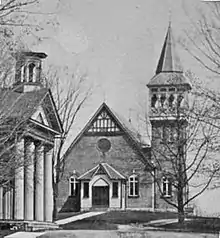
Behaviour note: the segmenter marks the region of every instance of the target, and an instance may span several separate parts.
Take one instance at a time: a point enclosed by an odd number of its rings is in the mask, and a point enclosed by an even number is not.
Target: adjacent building
[[[50,89],[43,86],[41,74],[42,59],[47,57],[46,53],[28,52],[22,52],[16,55],[15,82],[11,88],[5,88],[1,89],[0,97],[1,125],[1,159],[6,165],[0,167],[4,169],[0,172],[6,177],[1,180],[0,195],[0,219],[19,221],[27,221],[52,222],[53,202],[52,173],[52,160],[55,137],[62,133],[62,127],[52,95]]]

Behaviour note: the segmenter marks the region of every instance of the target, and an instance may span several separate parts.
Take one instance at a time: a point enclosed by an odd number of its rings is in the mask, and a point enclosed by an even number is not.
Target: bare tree
[[[198,92],[197,88],[191,92],[190,98],[187,101],[187,97],[184,93],[178,93],[176,100],[168,95],[164,102],[157,104],[151,104],[151,112],[161,116],[163,120],[151,121],[152,125],[151,159],[156,169],[151,173],[157,185],[157,191],[164,200],[178,211],[178,217],[179,223],[183,223],[185,216],[185,208],[196,198],[207,189],[219,171],[220,166],[218,162],[214,160],[216,152],[219,148],[220,127],[218,125],[219,122],[215,116],[209,117],[214,113],[212,105],[213,105],[212,99],[209,100]],[[166,179],[169,184],[167,189],[169,190],[168,194],[164,194],[164,186],[163,179]],[[196,189],[190,191],[194,186]],[[161,97],[160,101],[164,101]]]
[[[71,136],[71,130],[73,129],[76,118],[87,101],[92,93],[92,86],[88,86],[88,81],[87,74],[82,74],[77,72],[77,69],[74,73],[70,73],[69,67],[66,67],[60,71],[56,70],[50,69],[46,77],[47,84],[51,89],[53,93],[63,128],[63,133],[59,139],[58,137],[57,143],[56,150],[54,154],[54,161],[53,159],[54,167],[54,178],[53,182],[54,196],[54,220],[57,216],[57,205],[58,189],[59,183],[62,177],[65,165],[65,161],[62,156],[65,149],[66,143],[68,141],[68,137]],[[60,72],[62,71],[62,77]]]
[[[196,11],[196,17],[192,17],[189,12],[189,9],[185,8],[185,12],[187,15],[190,22],[190,29],[184,30],[185,36],[181,41],[182,44],[189,54],[195,59],[209,72],[214,76],[219,75],[220,71],[219,72],[220,64],[220,46],[219,42],[220,38],[220,31],[219,33],[220,25],[220,5],[218,1],[212,2],[205,2],[198,4]]]

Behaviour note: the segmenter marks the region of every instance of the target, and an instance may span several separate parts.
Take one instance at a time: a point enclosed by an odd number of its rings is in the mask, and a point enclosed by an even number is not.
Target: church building
[[[53,169],[52,160],[55,137],[59,136],[62,132],[62,127],[52,95],[50,90],[43,86],[41,74],[42,59],[47,57],[46,53],[28,52],[22,52],[16,55],[15,82],[11,88],[1,88],[1,95],[0,105],[1,115],[1,135],[0,139],[1,155],[1,159],[7,166],[1,167],[1,176],[0,199],[0,220],[31,223],[31,222],[52,222],[53,204],[52,171]]]
[[[176,200],[176,192],[172,184],[172,179],[169,175],[169,170],[172,169],[170,164],[165,161],[155,148],[163,147],[163,131],[168,129],[173,126],[175,120],[174,115],[177,104],[181,107],[185,105],[188,99],[188,93],[192,87],[184,76],[180,61],[175,49],[175,42],[173,38],[171,26],[169,26],[154,77],[148,83],[150,105],[149,112],[149,119],[151,123],[151,136],[149,139],[150,143],[146,142],[132,126],[130,122],[127,121],[105,103],[102,104],[72,143],[64,155],[65,167],[63,176],[59,186],[58,208],[60,212],[78,211],[98,209],[119,210],[131,209],[168,210],[174,209],[168,202]],[[160,167],[156,166],[158,159],[161,162]]]

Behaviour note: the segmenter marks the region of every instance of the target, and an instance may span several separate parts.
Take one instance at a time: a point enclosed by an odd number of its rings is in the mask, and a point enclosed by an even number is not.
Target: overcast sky
[[[45,65],[52,64],[58,67],[68,66],[71,68],[79,67],[83,72],[87,72],[89,81],[88,82],[94,84],[94,94],[85,107],[72,133],[73,137],[79,132],[92,114],[100,105],[104,101],[118,112],[128,118],[130,109],[132,120],[137,125],[137,112],[144,112],[147,107],[148,92],[146,85],[154,74],[168,25],[169,19],[171,19],[174,36],[178,39],[183,33],[183,29],[187,28],[189,24],[189,20],[185,13],[192,14],[194,7],[200,1],[182,0],[83,0],[44,0],[38,9],[44,13],[54,13],[43,15],[35,16],[36,20],[44,27],[44,30],[37,33],[44,38],[42,42],[28,45],[31,50],[45,51],[48,55]],[[196,71],[196,67],[193,68],[194,63],[184,50],[179,45],[178,49],[184,68],[192,68]]]

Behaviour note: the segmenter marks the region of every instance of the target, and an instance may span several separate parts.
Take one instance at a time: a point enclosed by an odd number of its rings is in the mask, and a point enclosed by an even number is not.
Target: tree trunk
[[[53,221],[57,220],[57,200],[56,195],[54,195],[53,204]]]
[[[178,223],[183,224],[185,218],[184,207],[184,199],[183,195],[184,197],[183,189],[181,185],[181,181],[179,184],[178,193],[178,199],[177,197],[178,201]]]
[[[55,183],[54,185],[54,189],[53,202],[53,219],[54,221],[57,220],[58,216],[57,205],[58,189],[58,184]]]
[[[61,170],[61,152],[64,142],[64,141],[62,138],[61,140],[56,157],[56,163],[55,161],[54,165],[56,169],[56,173],[54,174],[53,172],[53,220],[56,220],[58,217],[57,202],[59,186],[60,178],[62,173]]]
[[[180,208],[179,206],[178,211],[178,222],[179,224],[183,224],[184,222],[185,216],[184,212],[184,208],[182,207]]]

